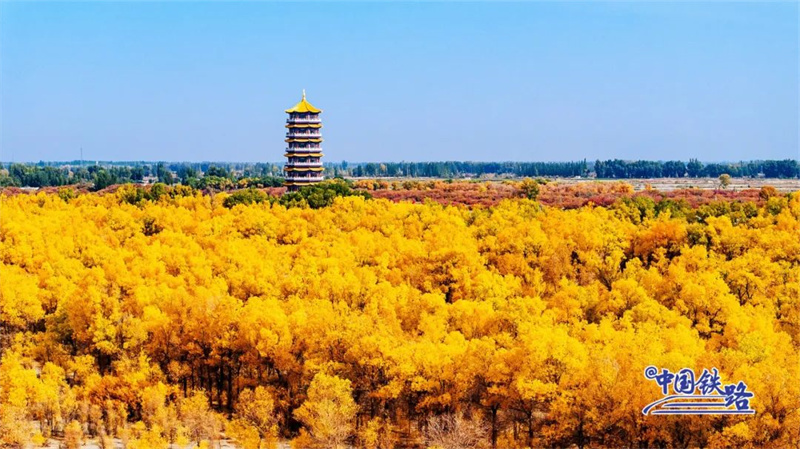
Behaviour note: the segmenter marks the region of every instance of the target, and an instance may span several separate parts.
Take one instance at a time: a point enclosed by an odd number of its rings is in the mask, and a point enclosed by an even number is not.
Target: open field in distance
[[[596,183],[616,183],[623,182],[631,184],[636,192],[645,190],[648,183],[653,190],[665,191],[696,188],[707,190],[715,190],[720,189],[720,182],[718,178],[644,178],[622,179],[611,179],[552,177],[541,177],[547,181],[565,185]],[[800,190],[800,179],[758,178],[732,178],[727,190],[759,189],[765,186],[771,186],[782,192],[791,192]],[[391,182],[417,181],[421,182],[432,181],[446,181],[446,178],[417,178],[395,177],[384,177],[378,178],[370,177],[368,178],[347,178],[356,181],[377,179],[382,181]],[[500,183],[510,180],[518,181],[524,179],[520,177],[506,179],[482,177],[478,178],[453,179],[453,182],[485,182]]]
[[[642,178],[640,179],[628,179],[623,181],[632,185],[635,191],[645,190],[648,183],[654,190],[665,191],[671,191],[680,189],[697,188],[708,190],[720,189],[720,183],[718,178]],[[791,192],[800,190],[800,179],[749,178],[731,178],[731,182],[727,189],[730,190],[759,189],[764,186],[771,186],[782,192]],[[595,180],[560,178],[554,181],[565,184],[592,182],[617,182],[620,180]]]

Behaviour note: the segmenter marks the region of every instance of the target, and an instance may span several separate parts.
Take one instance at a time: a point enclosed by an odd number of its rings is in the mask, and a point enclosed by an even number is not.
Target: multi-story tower
[[[284,168],[285,174],[285,184],[291,192],[304,186],[323,181],[323,169],[321,159],[323,155],[321,145],[322,140],[320,130],[322,126],[320,118],[321,110],[316,108],[306,100],[305,90],[303,90],[302,100],[293,107],[284,111],[289,114],[286,126],[287,130],[286,139],[288,145],[286,153],[287,162]]]

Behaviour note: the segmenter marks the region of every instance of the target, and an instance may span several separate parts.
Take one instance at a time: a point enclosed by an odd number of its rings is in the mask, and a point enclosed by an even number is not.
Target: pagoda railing
[[[320,138],[322,137],[320,133],[287,133],[286,136],[288,138]]]
[[[324,176],[310,177],[295,177],[287,176],[284,178],[288,181],[320,181],[324,180]]]
[[[286,123],[291,124],[303,124],[310,123],[312,124],[321,123],[321,119],[319,118],[291,118],[286,120]]]
[[[317,162],[297,162],[289,161],[286,166],[289,167],[319,167],[323,166],[321,161]]]

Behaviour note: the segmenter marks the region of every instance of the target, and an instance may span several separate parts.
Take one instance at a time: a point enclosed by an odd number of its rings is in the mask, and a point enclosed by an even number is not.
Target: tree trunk
[[[498,433],[497,422],[498,406],[494,405],[491,409],[491,443],[492,449],[497,449],[497,441]]]

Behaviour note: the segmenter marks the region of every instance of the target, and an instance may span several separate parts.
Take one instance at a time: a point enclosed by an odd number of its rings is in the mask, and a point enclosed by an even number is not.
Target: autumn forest
[[[800,439],[800,193],[782,193],[767,187],[737,196],[721,192],[696,195],[702,200],[683,201],[649,192],[636,195],[622,183],[590,193],[604,200],[558,201],[572,193],[558,187],[526,183],[489,186],[473,183],[476,198],[495,189],[505,192],[498,201],[443,201],[413,196],[424,190],[456,199],[460,188],[440,183],[394,191],[361,183],[367,194],[338,196],[316,206],[300,198],[292,202],[272,200],[266,192],[250,197],[169,186],[156,196],[132,185],[97,193],[61,191],[3,194],[0,243],[0,447],[39,447],[52,437],[71,449],[91,440],[102,448],[217,447],[221,440],[240,448],[376,448],[677,447],[798,448]],[[752,393],[753,416],[644,416],[641,408],[662,396],[659,388],[642,374],[649,364],[674,370],[717,367],[725,382],[745,380]]]

